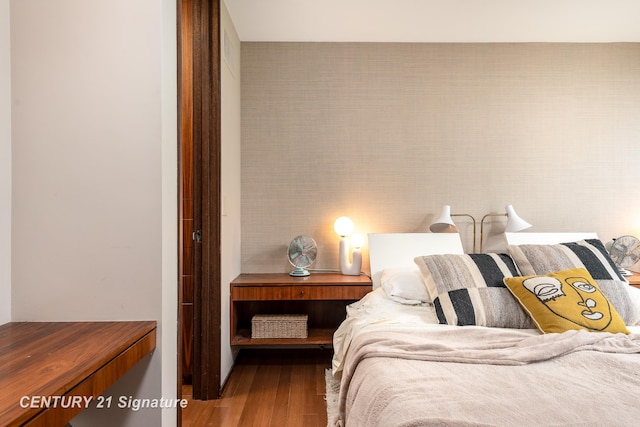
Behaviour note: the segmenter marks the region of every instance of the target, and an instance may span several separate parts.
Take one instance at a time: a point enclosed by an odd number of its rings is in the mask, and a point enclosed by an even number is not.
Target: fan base
[[[310,274],[310,272],[304,268],[298,267],[297,268],[293,270],[289,273],[291,277],[292,276],[297,277],[302,277],[309,276]]]

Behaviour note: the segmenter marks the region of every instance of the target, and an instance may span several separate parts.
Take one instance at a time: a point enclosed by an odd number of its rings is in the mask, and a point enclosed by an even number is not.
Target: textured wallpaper
[[[338,43],[243,43],[241,49],[242,180],[241,233],[243,272],[284,272],[290,269],[286,256],[287,245],[294,236],[307,233],[317,241],[319,250],[315,268],[337,269],[338,238],[331,225],[338,216],[347,215],[354,220],[357,232],[425,232],[444,204],[451,204],[453,213],[469,213],[478,221],[489,212],[503,213],[505,204],[513,204],[519,215],[534,225],[529,231],[596,231],[604,241],[619,235],[640,233],[640,44],[420,44]],[[485,223],[485,252],[503,250],[504,217],[490,217]],[[466,252],[471,252],[473,235],[470,221],[459,216],[458,221]]]

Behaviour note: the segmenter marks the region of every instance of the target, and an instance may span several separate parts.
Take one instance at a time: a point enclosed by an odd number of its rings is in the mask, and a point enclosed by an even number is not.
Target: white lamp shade
[[[517,232],[531,227],[532,225],[527,222],[517,215],[512,205],[507,205],[505,208],[507,215],[508,219],[506,227],[504,232]]]
[[[354,229],[354,225],[352,220],[345,216],[337,218],[334,224],[334,229],[338,235],[343,237],[351,234]]]
[[[438,233],[457,233],[458,229],[451,217],[450,206],[448,205],[444,205],[441,212],[440,216],[431,224],[429,228],[431,232]]]

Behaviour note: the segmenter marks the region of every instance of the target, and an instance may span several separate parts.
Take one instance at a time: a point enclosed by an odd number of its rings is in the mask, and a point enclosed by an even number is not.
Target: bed
[[[444,247],[440,235],[427,233],[416,235],[369,235],[370,259],[374,288],[366,297],[347,308],[347,318],[334,334],[334,355],[331,373],[328,377],[328,426],[523,426],[527,425],[620,426],[638,425],[640,418],[640,296],[640,290],[630,287],[608,259],[604,247],[594,234],[568,236],[579,240],[567,241],[557,235],[528,233],[527,242],[510,240],[507,254],[463,254],[457,234],[450,234]],[[529,283],[547,283],[562,282],[566,298],[558,296],[529,305],[528,294],[521,294]],[[579,299],[581,325],[574,327],[578,321],[553,305],[568,298]]]

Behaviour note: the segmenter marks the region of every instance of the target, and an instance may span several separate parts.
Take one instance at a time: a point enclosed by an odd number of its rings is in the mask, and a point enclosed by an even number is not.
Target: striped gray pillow
[[[508,245],[508,251],[515,262],[521,275],[525,276],[534,275],[542,275],[574,268],[585,268],[596,282],[605,296],[618,312],[627,325],[634,325],[640,322],[640,309],[631,299],[628,292],[628,283],[620,274],[601,241],[597,239],[587,239],[581,241],[551,245]]]
[[[535,328],[530,318],[503,283],[503,278],[518,276],[517,271],[512,259],[507,254],[472,254],[458,255],[449,254],[418,257],[414,259],[420,270],[428,292],[433,302],[439,322],[445,324],[462,326],[467,325],[513,328]]]

